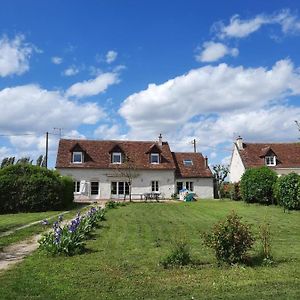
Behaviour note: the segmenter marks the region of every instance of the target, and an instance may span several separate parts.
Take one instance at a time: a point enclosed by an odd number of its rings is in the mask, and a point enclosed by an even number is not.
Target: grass
[[[19,265],[1,275],[0,280],[1,298],[6,299],[73,299],[75,294],[77,299],[245,299],[300,299],[300,212],[283,213],[281,208],[260,206],[228,201],[212,201],[206,200],[193,203],[138,203],[107,211],[107,220],[100,229],[95,232],[94,239],[87,242],[88,251],[84,254],[72,257],[49,257],[40,252],[36,252]],[[201,244],[200,233],[210,228],[215,222],[224,217],[233,209],[247,222],[253,225],[254,232],[258,233],[258,226],[265,218],[270,222],[273,235],[273,253],[275,264],[268,267],[257,264],[251,266],[217,267],[213,253]],[[193,267],[165,269],[158,265],[159,261],[169,253],[172,243],[177,239],[186,240],[192,249],[192,255],[200,263]],[[255,258],[258,248],[250,254]]]
[[[49,211],[47,212],[24,213],[10,214],[6,214],[0,215],[0,233],[17,228],[30,223],[44,219],[50,219],[50,223],[55,221],[57,219],[56,216],[64,211]],[[4,236],[0,237],[0,250],[9,245],[26,239],[29,237],[42,232],[49,228],[40,224],[36,224],[29,227],[18,230],[8,236]],[[69,212],[63,215],[64,219],[72,217],[74,213],[83,208],[84,206],[76,204],[71,209],[70,207]]]

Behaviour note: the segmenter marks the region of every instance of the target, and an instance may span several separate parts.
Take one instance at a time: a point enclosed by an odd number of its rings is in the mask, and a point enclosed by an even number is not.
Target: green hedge
[[[50,170],[40,167],[27,164],[16,164],[4,168],[0,170],[0,212],[22,212],[35,211],[58,210],[68,207],[73,201],[73,182],[70,178],[62,177],[55,171]]]
[[[241,195],[244,201],[250,203],[255,203],[255,202],[263,204],[275,204],[275,201],[273,193],[273,188],[275,183],[277,179],[277,174],[272,170],[265,166],[264,167],[248,169],[246,171],[243,175],[241,179],[240,185]]]
[[[283,206],[284,209],[292,210],[293,209],[300,209],[300,176],[294,173],[292,173],[287,175],[279,177],[275,185],[274,190],[275,196],[277,200],[279,205]]]

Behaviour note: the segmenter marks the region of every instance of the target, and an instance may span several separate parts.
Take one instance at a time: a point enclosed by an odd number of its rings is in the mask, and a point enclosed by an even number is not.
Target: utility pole
[[[194,153],[198,152],[197,151],[196,146],[196,139],[193,139],[192,143],[194,147]]]
[[[50,133],[46,132],[46,146],[45,161],[45,166],[47,170],[48,162],[48,144],[49,134]]]

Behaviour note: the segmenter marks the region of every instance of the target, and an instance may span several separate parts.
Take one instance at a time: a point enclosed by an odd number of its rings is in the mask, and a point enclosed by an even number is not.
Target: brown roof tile
[[[166,169],[175,169],[175,165],[171,151],[167,142],[163,142],[161,149],[161,164],[151,164],[149,160],[149,151],[155,142],[151,141],[117,141],[83,140],[75,140],[61,139],[59,143],[56,165],[56,168],[97,168],[106,169],[115,168],[115,165],[111,163],[111,150],[116,147],[123,150],[124,154],[128,156],[137,169],[151,169],[155,170]],[[72,149],[75,151],[81,148],[85,153],[85,162],[81,164],[74,164],[71,162],[72,156]],[[117,167],[123,167],[121,165]]]
[[[206,177],[212,177],[212,173],[210,169],[208,169],[210,168],[205,166],[205,159],[202,155],[201,153],[197,153],[191,152],[192,153],[184,152],[172,152],[173,157],[176,165],[176,177],[179,178],[185,178]],[[193,163],[191,166],[188,166],[184,165],[183,161],[190,159],[191,159]]]
[[[273,152],[276,156],[277,160],[277,164],[274,168],[300,168],[300,143],[243,143],[244,150],[239,150],[240,155],[245,167],[248,168],[253,167],[257,167],[265,165],[264,157],[270,152]]]

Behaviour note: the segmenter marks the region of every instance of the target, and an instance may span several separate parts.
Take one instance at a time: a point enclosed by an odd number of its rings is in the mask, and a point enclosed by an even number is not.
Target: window
[[[82,163],[83,161],[83,153],[81,152],[73,152],[73,163]]]
[[[74,181],[74,193],[80,193],[80,181]]]
[[[276,157],[274,156],[266,156],[265,159],[265,164],[268,166],[275,166],[276,164]]]
[[[151,184],[151,188],[152,192],[158,192],[159,190],[159,186],[158,181],[152,181]]]
[[[151,153],[150,156],[150,162],[153,164],[159,164],[159,154],[157,153]]]
[[[121,164],[122,162],[122,154],[119,152],[114,152],[112,155],[112,163],[117,164]]]
[[[126,195],[129,195],[129,184],[126,182],[111,182],[111,194],[114,195],[124,195],[124,191]]]
[[[190,190],[191,191],[195,190],[194,189],[194,187],[193,182],[186,182],[186,189]]]
[[[193,165],[193,161],[190,159],[185,159],[184,161],[183,159],[183,164],[186,166],[192,166]]]
[[[177,182],[177,194],[179,194],[179,191],[183,189],[183,182]]]
[[[91,182],[91,195],[98,195],[99,193],[99,182]]]

